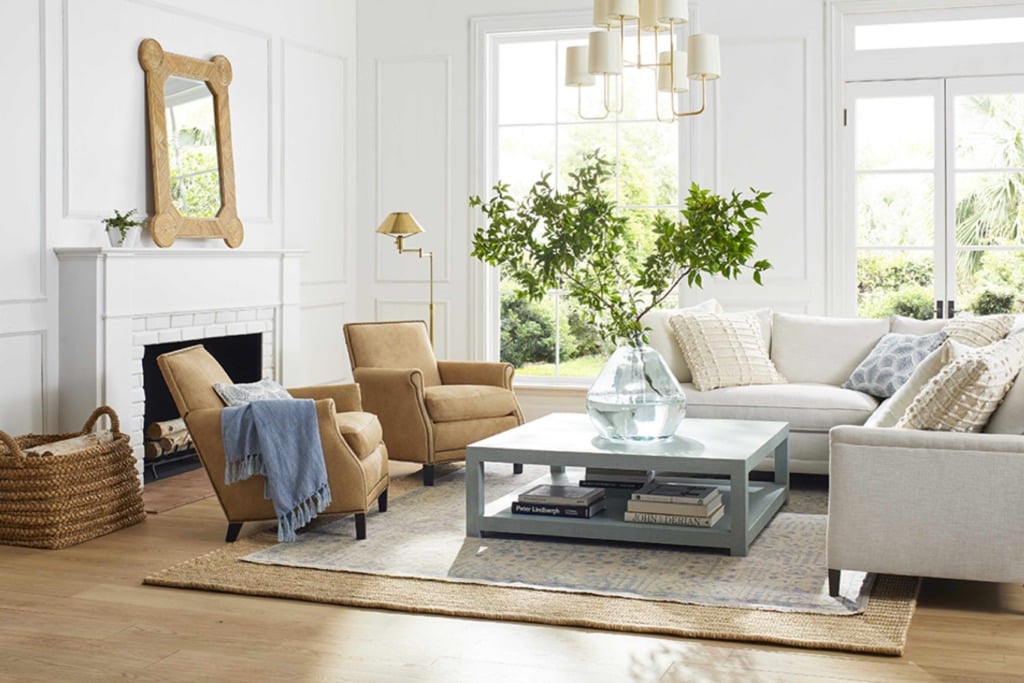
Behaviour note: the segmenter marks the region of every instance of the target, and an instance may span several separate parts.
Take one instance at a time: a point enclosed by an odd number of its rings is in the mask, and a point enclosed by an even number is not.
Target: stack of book
[[[617,489],[635,490],[647,483],[651,478],[648,472],[644,470],[626,470],[606,468],[586,467],[584,479],[579,482],[580,486]]]
[[[634,491],[628,500],[624,519],[628,522],[690,526],[710,527],[717,523],[724,515],[724,510],[721,492],[717,487],[674,482],[660,482],[655,480]]]
[[[516,514],[525,514],[582,518],[590,518],[605,508],[605,493],[602,488],[564,485],[545,485],[536,486],[520,494],[512,504],[511,511]]]

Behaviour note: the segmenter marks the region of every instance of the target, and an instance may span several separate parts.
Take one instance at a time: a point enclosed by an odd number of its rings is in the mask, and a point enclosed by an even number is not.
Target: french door
[[[857,306],[859,315],[875,317],[896,313],[918,317],[949,317],[964,307],[976,313],[1024,312],[1024,77],[998,77],[901,80],[847,83],[845,92],[846,228],[856,234]]]

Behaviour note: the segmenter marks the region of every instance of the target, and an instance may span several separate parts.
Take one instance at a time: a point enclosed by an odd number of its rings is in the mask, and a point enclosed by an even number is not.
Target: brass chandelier
[[[654,94],[658,121],[670,123],[680,118],[698,115],[705,111],[707,81],[719,79],[721,73],[718,35],[697,34],[688,36],[686,51],[676,49],[675,28],[689,21],[688,0],[594,0],[594,25],[602,30],[591,32],[586,46],[567,47],[565,85],[577,87],[578,115],[583,120],[603,120],[613,113],[622,114],[624,107],[623,71],[625,67],[656,69],[657,82]],[[595,85],[599,76],[603,82],[603,114],[587,115],[583,113],[582,88]],[[700,108],[690,111],[679,111],[677,107],[678,94],[689,92],[689,79],[701,81]],[[636,21],[636,61],[623,60],[626,49],[626,28]],[[644,33],[653,34],[654,56],[645,57],[641,46]],[[662,50],[662,44],[667,37],[667,49]],[[669,100],[669,107],[665,108],[663,99]],[[666,98],[659,93],[669,93]]]

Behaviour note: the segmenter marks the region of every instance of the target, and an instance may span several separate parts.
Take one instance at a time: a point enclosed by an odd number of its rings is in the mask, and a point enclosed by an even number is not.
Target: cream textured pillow
[[[693,384],[701,392],[721,387],[787,383],[769,358],[758,315],[754,312],[740,313],[705,313],[693,312],[672,316],[669,323],[693,376]]]
[[[694,306],[678,309],[653,309],[643,316],[640,321],[642,325],[650,328],[648,332],[649,344],[660,353],[668,365],[673,374],[680,383],[686,383],[692,381],[692,374],[678,345],[675,340],[668,321],[672,316],[687,312],[707,312],[718,313],[722,312],[721,305],[714,299],[710,299]]]
[[[1016,335],[1003,341],[980,348],[968,349],[956,348],[960,344],[954,340],[948,342],[955,351],[955,357],[919,393],[895,426],[899,428],[972,432],[981,430],[1004,397],[1024,364],[1024,336]]]
[[[1016,316],[1005,314],[974,317],[969,316],[957,317],[947,321],[943,328],[949,338],[971,347],[981,347],[989,345],[1004,339],[1014,326]]]

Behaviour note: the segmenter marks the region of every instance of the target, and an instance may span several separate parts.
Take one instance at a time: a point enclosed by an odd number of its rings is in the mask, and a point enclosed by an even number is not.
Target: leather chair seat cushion
[[[429,416],[433,422],[438,423],[501,417],[516,413],[517,407],[513,393],[505,388],[481,385],[441,385],[424,388],[424,399]]]
[[[440,423],[434,424],[435,452],[449,451],[464,449],[467,445],[518,426],[519,422],[517,415]],[[460,455],[461,460],[465,455]]]
[[[382,440],[382,428],[375,414],[364,412],[341,412],[336,414],[336,421],[339,431],[346,442],[360,459],[364,459],[378,447]]]

